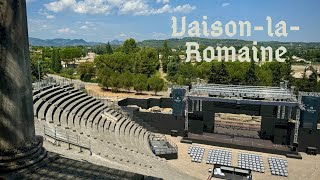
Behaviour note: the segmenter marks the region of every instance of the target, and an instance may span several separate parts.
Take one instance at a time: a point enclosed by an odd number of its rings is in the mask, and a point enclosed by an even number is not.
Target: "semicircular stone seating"
[[[51,106],[49,105],[54,103],[62,96],[68,94],[70,90],[73,90],[73,88],[69,86],[65,86],[58,90],[57,90],[53,93],[49,94],[44,97],[42,101],[42,105],[39,105],[37,111],[37,117],[40,119],[45,119],[48,111]]]
[[[83,91],[79,90],[67,85],[64,86],[54,85],[44,87],[40,90],[33,91],[34,110],[37,117],[41,122],[56,128],[60,128],[70,133],[76,134],[84,138],[90,138],[92,152],[115,164],[125,170],[168,179],[194,179],[169,165],[165,160],[154,155],[150,149],[149,140],[151,133],[121,113],[105,104],[101,101],[95,98],[90,96]]]

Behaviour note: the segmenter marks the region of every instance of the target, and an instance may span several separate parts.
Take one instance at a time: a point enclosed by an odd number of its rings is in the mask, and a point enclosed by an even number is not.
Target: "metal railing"
[[[33,90],[39,90],[43,88],[44,87],[52,85],[58,84],[62,86],[69,85],[67,86],[72,86],[76,89],[77,89],[81,90],[85,88],[85,84],[81,82],[65,78],[61,77],[57,78],[49,77],[46,78],[41,80],[42,81],[35,82],[32,84],[33,88]]]
[[[90,152],[91,154],[91,143],[90,139],[87,139],[75,134],[71,133],[70,132],[58,129],[55,127],[50,127],[46,125],[44,125],[44,135],[54,139],[57,143],[59,142],[63,142],[68,144],[69,149],[70,149],[70,145],[72,145],[80,147],[80,151],[82,151],[82,147],[84,149],[88,149]]]
[[[34,91],[39,90],[47,86],[53,85],[57,84],[56,83],[54,79],[49,77],[50,78],[41,79],[43,80],[32,83],[32,87]]]

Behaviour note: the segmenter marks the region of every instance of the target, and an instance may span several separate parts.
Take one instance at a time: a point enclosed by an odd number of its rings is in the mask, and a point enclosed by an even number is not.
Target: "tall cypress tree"
[[[51,59],[51,68],[54,72],[55,71],[55,67],[56,55],[56,51],[57,50],[53,49]]]
[[[208,83],[218,83],[216,82],[217,80],[217,69],[216,65],[212,62],[211,64],[209,78],[208,79]]]
[[[288,82],[289,88],[292,84],[292,82],[293,78],[291,74],[292,72],[292,61],[291,57],[290,57],[286,59],[286,64],[285,62],[286,68],[284,69],[286,69],[285,73],[285,77],[284,77]]]
[[[305,90],[310,92],[315,91],[316,91],[317,81],[318,83],[317,78],[317,72],[314,70],[313,70],[311,75],[310,75],[308,80],[307,83],[306,88]]]
[[[61,71],[62,67],[60,57],[59,50],[53,49],[51,60],[52,64],[51,62],[51,67],[54,72],[59,73]]]
[[[245,81],[247,85],[256,85],[257,83],[256,68],[255,62],[252,60],[251,59],[251,63],[249,68],[247,72],[246,71]]]
[[[57,56],[56,64],[55,69],[56,67],[56,72],[60,73],[59,72],[61,71],[62,67],[60,53],[58,49],[57,51],[57,53],[56,58]]]
[[[222,84],[228,84],[229,82],[229,74],[228,72],[225,64],[223,60],[221,63],[220,69],[218,70],[217,77],[217,83]]]
[[[161,60],[164,73],[165,72],[167,72],[167,66],[170,61],[169,62],[170,51],[167,41],[165,40],[163,44],[162,51],[162,56]]]
[[[280,63],[277,63],[275,69],[271,72],[273,72],[272,75],[272,84],[275,86],[279,86],[281,81],[281,67]]]
[[[106,53],[109,54],[113,54],[113,50],[109,42],[108,42],[106,46]]]

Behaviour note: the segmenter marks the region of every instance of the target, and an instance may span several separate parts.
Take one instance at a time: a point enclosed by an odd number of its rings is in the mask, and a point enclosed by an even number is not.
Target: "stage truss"
[[[298,137],[300,121],[300,111],[304,110],[304,106],[301,100],[303,96],[311,96],[320,97],[320,93],[316,93],[312,92],[309,93],[305,92],[299,92],[298,96],[294,95],[293,91],[294,90],[287,88],[287,83],[281,83],[279,87],[255,86],[232,85],[214,84],[198,84],[188,91],[184,99],[186,104],[185,109],[185,131],[188,132],[188,113],[196,111],[202,111],[202,102],[207,101],[222,102],[238,104],[259,105],[271,105],[278,106],[277,118],[285,118],[286,112],[286,108],[289,108],[287,112],[289,117],[291,118],[292,108],[296,108],[295,126],[294,135],[294,143],[298,144]],[[189,104],[191,101],[191,109],[189,109]]]

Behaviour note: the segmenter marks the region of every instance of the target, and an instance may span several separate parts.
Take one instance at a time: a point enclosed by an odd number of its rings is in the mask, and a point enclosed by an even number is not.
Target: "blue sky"
[[[300,26],[300,31],[291,31],[288,36],[284,38],[268,37],[266,31],[260,32],[254,32],[252,36],[247,38],[240,37],[244,39],[260,41],[287,41],[320,42],[320,0],[309,0],[305,1],[301,0],[27,0],[29,35],[31,37],[46,39],[58,38],[83,39],[87,41],[92,41],[105,42],[115,40],[123,40],[131,37],[140,41],[147,39],[164,39],[171,38],[172,29],[171,28],[172,23],[171,18],[175,16],[180,19],[183,15],[187,17],[187,23],[196,20],[201,23],[203,16],[209,16],[207,21],[210,26],[215,21],[220,20],[224,24],[232,20],[236,22],[243,20],[248,20],[254,25],[262,25],[266,27],[266,16],[272,17],[274,24],[281,20],[285,20],[288,26]],[[227,38],[224,35],[220,38]]]

